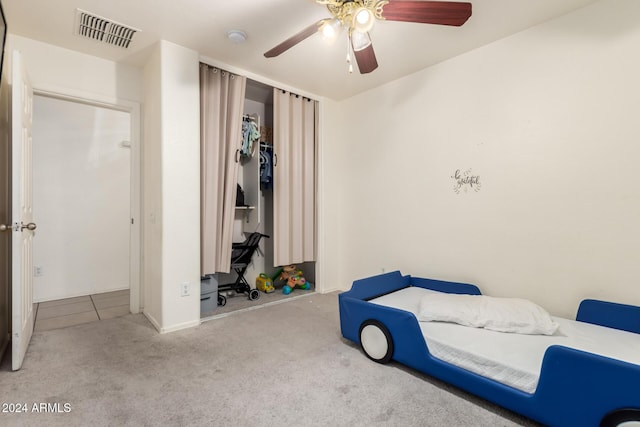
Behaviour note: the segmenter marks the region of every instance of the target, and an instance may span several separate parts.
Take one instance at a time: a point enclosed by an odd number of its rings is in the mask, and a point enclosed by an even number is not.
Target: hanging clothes
[[[242,132],[242,144],[240,152],[241,156],[249,158],[253,156],[254,150],[254,144],[259,141],[260,137],[260,133],[257,124],[253,118],[249,116],[243,117]]]
[[[271,189],[273,184],[273,153],[272,146],[268,144],[261,142],[260,145],[260,179],[261,189],[264,190]]]

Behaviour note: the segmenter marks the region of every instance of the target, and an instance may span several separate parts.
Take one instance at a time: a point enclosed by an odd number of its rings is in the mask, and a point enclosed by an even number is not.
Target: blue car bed
[[[548,426],[613,426],[632,421],[640,421],[640,307],[594,300],[582,300],[575,320],[550,316],[541,308],[526,300],[493,298],[481,295],[480,289],[473,285],[404,276],[398,271],[355,281],[350,290],[339,295],[339,305],[341,332],[345,338],[359,344],[367,356],[376,362],[385,363],[393,360],[437,378]]]

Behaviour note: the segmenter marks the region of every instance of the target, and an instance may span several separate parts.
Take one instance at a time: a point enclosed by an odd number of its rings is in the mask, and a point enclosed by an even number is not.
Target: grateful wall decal
[[[477,192],[481,189],[480,176],[478,175],[474,175],[471,169],[462,170],[458,169],[451,177],[454,181],[453,189],[456,194],[460,194],[462,192],[466,193],[471,190]]]

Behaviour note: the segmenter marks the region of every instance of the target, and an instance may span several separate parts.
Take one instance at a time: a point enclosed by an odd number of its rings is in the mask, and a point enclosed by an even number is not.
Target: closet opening
[[[275,221],[277,209],[275,205],[274,194],[275,169],[284,156],[279,156],[274,144],[274,87],[251,79],[247,78],[243,110],[243,128],[242,147],[238,156],[239,165],[237,177],[238,191],[241,201],[236,200],[233,225],[233,243],[242,243],[255,231],[270,237],[263,237],[243,275],[252,288],[259,290],[259,299],[250,299],[247,294],[228,289],[225,284],[234,283],[238,275],[233,269],[229,272],[203,275],[201,301],[201,319],[211,318],[231,312],[260,306],[309,295],[315,291],[316,267],[315,262],[296,263],[292,272],[288,275],[289,265],[278,265],[274,256],[276,239]],[[212,298],[211,289],[218,289],[224,306]],[[249,144],[246,132],[254,132],[258,137]],[[292,276],[291,281],[285,279],[287,275]],[[315,221],[315,212],[311,212],[312,217]],[[284,290],[287,285],[291,285],[290,289]],[[207,296],[211,299],[204,300]]]

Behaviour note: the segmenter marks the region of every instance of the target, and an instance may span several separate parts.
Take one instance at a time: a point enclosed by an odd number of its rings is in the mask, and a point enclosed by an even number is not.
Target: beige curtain
[[[274,171],[274,265],[279,266],[314,261],[316,256],[316,238],[315,234],[316,214],[316,140],[317,102],[279,89],[274,89],[274,148],[276,157]]]
[[[200,85],[201,161],[201,275],[230,271],[230,264],[238,166],[236,154],[241,145],[241,130],[246,84],[247,79],[201,63],[200,70]]]

